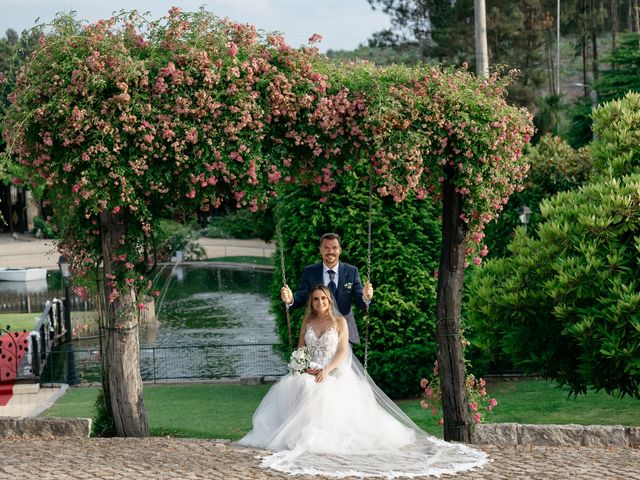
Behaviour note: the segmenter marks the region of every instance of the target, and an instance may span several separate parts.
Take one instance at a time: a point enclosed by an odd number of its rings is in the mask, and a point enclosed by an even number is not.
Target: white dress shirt
[[[332,268],[327,267],[323,261],[323,281],[325,286],[328,286],[330,281],[330,277],[328,271],[329,270],[333,270],[335,273],[334,280],[336,287],[337,288],[339,284],[339,273],[338,275],[339,267],[339,262]]]

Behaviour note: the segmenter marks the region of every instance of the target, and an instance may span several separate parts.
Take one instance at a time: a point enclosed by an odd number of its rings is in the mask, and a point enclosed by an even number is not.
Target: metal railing
[[[31,331],[24,334],[26,343],[24,351],[24,355],[17,355],[17,351],[12,355],[15,365],[8,365],[13,372],[12,380],[37,379],[40,374],[42,369],[47,362],[47,357],[66,331],[64,324],[62,312],[64,301],[63,299],[54,299],[51,301],[47,301],[45,307],[36,324],[35,328]],[[8,350],[5,355],[13,353]],[[0,354],[2,350],[0,347]]]
[[[192,346],[148,347],[140,347],[140,367],[142,379],[146,382],[189,381],[199,381],[225,379],[239,379],[245,377],[264,377],[268,379],[276,379],[287,373],[286,364],[277,351],[278,343],[240,343],[236,344],[216,344]],[[100,351],[96,349],[74,349],[74,356],[76,373],[81,382],[90,383],[100,382]],[[59,383],[65,381],[68,369],[69,358],[65,349],[51,351],[45,370],[40,375],[40,383]]]

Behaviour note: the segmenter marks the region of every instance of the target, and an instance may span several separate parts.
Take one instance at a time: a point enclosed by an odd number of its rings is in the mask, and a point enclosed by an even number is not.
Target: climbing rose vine
[[[128,288],[142,294],[152,286],[147,276],[153,263],[154,233],[159,218],[176,208],[184,212],[215,209],[224,201],[252,211],[265,207],[277,194],[280,182],[295,182],[329,196],[340,174],[365,163],[377,193],[402,201],[407,197],[439,199],[446,169],[453,171],[457,190],[465,201],[461,218],[467,225],[471,242],[467,257],[478,264],[487,251],[481,247],[483,226],[498,214],[512,192],[519,187],[527,169],[520,152],[532,131],[527,112],[508,106],[503,98],[510,76],[479,79],[464,70],[396,66],[383,69],[366,63],[333,65],[311,45],[293,50],[279,34],[259,35],[254,27],[221,20],[206,12],[184,13],[174,7],[167,16],[152,22],[132,12],[86,25],[69,16],[58,16],[19,75],[5,120],[6,155],[13,155],[28,174],[20,180],[43,190],[43,204],[53,212],[49,220],[61,235],[60,248],[71,260],[74,273],[80,276],[103,262],[100,239],[105,233],[100,214],[108,211],[123,228],[109,278],[112,301]]]

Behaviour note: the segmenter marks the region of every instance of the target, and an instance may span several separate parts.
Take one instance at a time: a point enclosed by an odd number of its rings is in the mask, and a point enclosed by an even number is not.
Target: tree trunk
[[[588,26],[588,17],[587,0],[583,0],[582,3],[582,55],[583,85],[584,97],[588,99],[589,95],[588,66],[587,61],[587,50],[588,42],[587,44]]]
[[[460,324],[461,304],[461,297],[463,285],[466,242],[466,224],[459,218],[462,211],[462,198],[456,191],[452,179],[454,171],[449,169],[443,188],[442,246],[438,280],[436,312],[436,332],[438,351],[439,374],[441,385],[444,425],[444,439],[450,441],[471,442],[472,435],[465,381],[465,373]]]
[[[618,0],[610,0],[610,13],[611,17],[612,37],[612,51],[615,51],[617,44],[618,17]],[[611,66],[615,69],[615,65]]]
[[[552,47],[553,47],[553,41],[552,34],[551,30],[547,29],[545,35],[545,49],[547,61],[547,71],[548,87],[549,95],[553,95],[558,94],[556,83],[555,69],[554,54]]]
[[[143,401],[143,386],[139,366],[138,316],[133,293],[127,290],[119,290],[120,295],[111,302],[108,300],[112,290],[110,276],[113,272],[112,258],[116,256],[120,243],[120,239],[124,236],[125,228],[122,215],[115,215],[110,212],[101,212],[101,217],[104,278],[105,312],[107,329],[106,346],[108,369],[109,396],[115,425],[118,436],[131,437],[143,437],[149,435],[148,423]]]
[[[597,44],[597,20],[596,16],[598,15],[599,7],[594,0],[590,0],[590,15],[591,19],[590,24],[591,26],[590,31],[592,52],[592,66],[593,84],[597,81],[599,77],[599,62]]]

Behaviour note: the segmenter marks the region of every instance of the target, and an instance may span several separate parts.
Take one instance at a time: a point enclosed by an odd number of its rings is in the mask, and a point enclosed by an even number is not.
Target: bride
[[[242,445],[265,449],[274,452],[263,459],[262,466],[291,474],[317,474],[335,477],[357,476],[410,477],[453,473],[481,466],[488,461],[485,453],[462,444],[448,443],[430,436],[419,428],[373,383],[351,351],[346,320],[337,313],[328,289],[323,285],[317,285],[310,293],[301,329],[298,346],[308,346],[312,367],[304,373],[295,372],[282,378],[269,390],[253,416],[253,429],[238,442]]]

